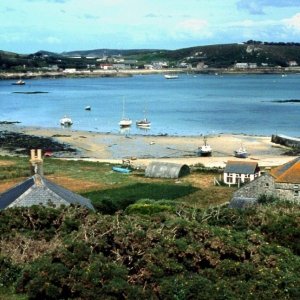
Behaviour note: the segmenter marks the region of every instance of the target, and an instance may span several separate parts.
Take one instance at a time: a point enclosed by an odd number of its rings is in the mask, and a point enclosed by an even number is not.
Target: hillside
[[[130,49],[126,50],[116,49],[99,49],[58,53],[54,53],[46,51],[39,51],[33,54],[25,55],[0,51],[0,70],[5,71],[43,70],[54,68],[58,69],[73,68],[79,69],[96,68],[100,65],[100,61],[108,63],[120,62],[121,60],[128,63],[134,68],[144,68],[144,65],[159,61],[167,63],[169,67],[175,67],[184,64],[195,68],[199,62],[203,63],[209,68],[226,68],[233,67],[235,63],[256,63],[258,67],[287,67],[291,61],[295,62],[300,65],[300,43],[266,43],[251,41],[241,44],[227,44],[200,46],[180,49],[176,50],[142,49]]]

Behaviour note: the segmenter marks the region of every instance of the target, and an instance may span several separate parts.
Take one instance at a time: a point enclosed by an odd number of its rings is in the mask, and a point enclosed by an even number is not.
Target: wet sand
[[[133,165],[141,168],[146,166],[150,161],[157,160],[167,161],[191,165],[202,164],[207,167],[224,167],[228,160],[242,160],[233,156],[233,151],[243,145],[247,150],[250,155],[246,160],[257,161],[261,167],[266,167],[277,166],[295,158],[291,156],[283,156],[282,154],[288,148],[272,143],[270,136],[263,136],[224,134],[213,135],[207,137],[207,142],[211,145],[213,152],[211,157],[198,157],[196,154],[197,148],[203,144],[203,136],[156,136],[130,135],[90,132],[92,131],[77,131],[67,128],[42,128],[15,126],[7,125],[6,130],[14,131],[36,136],[51,137],[57,141],[63,143],[67,143],[78,150],[78,155],[69,155],[61,158],[70,159],[82,159],[86,160],[116,163],[121,163],[123,159],[130,159]]]

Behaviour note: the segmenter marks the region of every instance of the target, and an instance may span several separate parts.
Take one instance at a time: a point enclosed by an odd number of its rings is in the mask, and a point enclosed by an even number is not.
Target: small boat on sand
[[[115,166],[113,166],[112,169],[113,171],[125,174],[127,174],[131,172],[131,170],[127,168]]]
[[[21,80],[19,80],[15,82],[11,84],[13,85],[25,85],[25,81],[24,81],[20,79]]]
[[[248,157],[248,153],[246,149],[242,146],[240,148],[234,151],[234,156],[238,158],[246,158]]]
[[[60,119],[60,124],[65,127],[68,127],[72,125],[73,124],[72,119],[66,116],[64,116],[64,117]]]
[[[204,138],[204,144],[200,147],[198,149],[198,153],[197,151],[198,156],[210,156],[212,153],[212,149],[210,145],[208,143],[207,145],[207,140],[208,139]]]

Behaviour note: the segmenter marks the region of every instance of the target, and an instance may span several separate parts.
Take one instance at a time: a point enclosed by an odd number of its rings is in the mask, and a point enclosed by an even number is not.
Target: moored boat
[[[66,116],[64,116],[64,117],[60,119],[60,124],[63,126],[67,127],[72,125],[73,124],[72,119]]]
[[[130,127],[132,124],[132,120],[130,118],[126,117],[125,116],[125,103],[123,98],[123,109],[122,118],[119,122],[119,126],[122,127]]]
[[[177,79],[178,77],[178,75],[171,75],[167,74],[163,76],[167,79]]]
[[[21,80],[19,80],[14,83],[11,84],[13,85],[25,85],[25,81],[24,81],[20,79]]]
[[[212,153],[212,149],[210,145],[208,143],[207,145],[207,140],[208,139],[204,138],[204,144],[200,147],[198,149],[198,153],[197,151],[198,156],[210,156]]]
[[[149,128],[151,125],[150,119],[149,121],[147,118],[144,118],[144,119],[136,121],[136,126],[140,127]]]

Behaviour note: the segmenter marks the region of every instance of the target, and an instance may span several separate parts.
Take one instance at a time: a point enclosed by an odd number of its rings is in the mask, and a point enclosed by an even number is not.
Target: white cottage
[[[258,165],[259,164],[255,162],[245,161],[228,161],[225,168],[224,172],[223,179],[226,184],[236,184],[249,182],[253,180],[261,175],[260,169]]]

